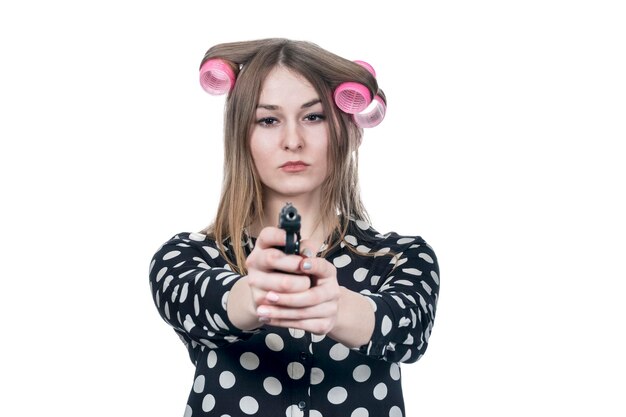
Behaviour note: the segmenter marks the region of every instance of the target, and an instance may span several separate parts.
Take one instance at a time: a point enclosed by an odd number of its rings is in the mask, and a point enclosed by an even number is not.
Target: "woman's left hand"
[[[305,291],[294,293],[283,293],[269,292],[266,297],[266,302],[258,306],[257,313],[262,320],[270,325],[288,328],[298,328],[315,334],[324,335],[332,331],[336,323],[341,292],[337,279],[337,271],[333,264],[322,258],[306,256],[301,261],[298,272],[303,275],[308,275],[312,283],[311,287]],[[303,253],[313,253],[310,249],[304,249]]]

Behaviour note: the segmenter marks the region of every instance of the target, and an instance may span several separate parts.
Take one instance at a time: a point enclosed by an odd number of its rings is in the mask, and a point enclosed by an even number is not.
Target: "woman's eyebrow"
[[[316,104],[321,103],[321,100],[318,98],[311,100],[305,103],[301,106],[301,110],[302,109],[306,108],[311,107]]]
[[[269,110],[277,110],[281,108],[282,107],[278,105],[266,104],[259,103],[256,108],[261,108]],[[321,103],[321,99],[317,98],[304,103],[301,107],[301,109],[307,108],[311,107],[316,104]]]

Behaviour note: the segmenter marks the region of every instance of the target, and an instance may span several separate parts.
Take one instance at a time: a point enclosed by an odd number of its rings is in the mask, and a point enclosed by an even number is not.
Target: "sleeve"
[[[226,307],[230,290],[240,276],[232,271],[217,249],[214,242],[209,240],[204,234],[178,234],[163,245],[155,254],[150,265],[149,277],[151,290],[154,302],[162,318],[173,327],[186,344],[191,342],[194,348],[198,344],[214,348],[224,346],[236,341],[249,338],[254,332],[243,331],[235,327],[228,318]]]
[[[439,290],[439,269],[437,259],[431,247],[418,238],[401,252],[396,252],[389,272],[381,277],[381,284],[377,292],[363,295],[369,298],[375,310],[375,326],[370,343],[360,347],[359,351],[367,355],[394,362],[412,363],[418,360],[425,353],[434,322]]]

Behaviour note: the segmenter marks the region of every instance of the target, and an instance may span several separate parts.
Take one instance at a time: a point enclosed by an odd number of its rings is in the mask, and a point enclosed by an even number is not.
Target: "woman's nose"
[[[299,150],[303,148],[304,143],[304,139],[302,133],[300,129],[296,123],[288,123],[284,131],[282,143],[283,150]]]

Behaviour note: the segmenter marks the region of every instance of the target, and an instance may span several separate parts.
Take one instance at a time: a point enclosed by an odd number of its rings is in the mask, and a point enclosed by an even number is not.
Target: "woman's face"
[[[303,77],[282,67],[276,67],[269,74],[263,83],[250,138],[252,157],[264,187],[265,197],[272,198],[296,197],[303,194],[320,193],[321,187],[327,175],[327,150],[329,137],[327,120],[317,92]]]

